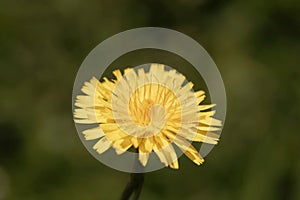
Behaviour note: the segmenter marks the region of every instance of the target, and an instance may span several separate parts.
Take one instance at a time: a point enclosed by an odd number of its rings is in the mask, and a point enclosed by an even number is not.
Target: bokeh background
[[[92,157],[81,143],[72,120],[71,100],[73,83],[78,69],[84,58],[96,45],[110,36],[128,29],[146,26],[158,26],[174,29],[188,35],[198,41],[210,54],[218,66],[226,87],[228,102],[227,118],[220,143],[208,156],[204,165],[197,167],[185,157],[180,158],[180,170],[165,169],[147,174],[141,200],[163,199],[210,200],[229,199],[254,200],[300,200],[299,116],[300,88],[300,3],[296,0],[254,0],[250,1],[236,0],[182,0],[148,1],[129,0],[115,1],[93,0],[86,1],[80,0],[0,0],[0,174],[0,200],[38,200],[42,199],[105,200],[118,199],[128,179],[128,174],[116,171],[105,166]],[[176,65],[176,58],[157,52],[144,53],[134,52],[125,59],[117,61],[118,65],[130,65],[144,61],[160,61],[164,63],[170,62]]]

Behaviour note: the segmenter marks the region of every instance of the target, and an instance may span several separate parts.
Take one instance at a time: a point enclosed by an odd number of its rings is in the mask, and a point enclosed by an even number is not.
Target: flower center
[[[145,127],[150,125],[154,127],[163,127],[164,123],[170,115],[177,110],[180,110],[180,104],[177,99],[174,93],[166,87],[156,83],[150,83],[143,86],[135,90],[130,98],[129,105],[129,110],[130,116],[133,122],[138,125]]]

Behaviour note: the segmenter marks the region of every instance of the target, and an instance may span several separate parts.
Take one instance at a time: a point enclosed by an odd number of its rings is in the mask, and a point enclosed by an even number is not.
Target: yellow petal
[[[139,152],[139,159],[140,163],[144,166],[146,166],[147,163],[149,158],[149,153],[143,153]]]
[[[114,76],[118,79],[116,80],[120,80],[122,77],[121,71],[117,69],[118,70],[114,70],[113,72]]]
[[[94,124],[99,122],[87,119],[74,119],[74,122],[80,124]]]
[[[203,124],[213,126],[222,126],[222,121],[211,117],[206,117],[208,118],[200,119],[200,123]]]
[[[147,138],[144,138],[144,146],[145,152],[150,153],[152,151],[153,147],[153,138],[151,137]]]
[[[152,138],[141,138],[139,141],[139,159],[140,161],[143,165],[144,166],[147,164],[149,156],[149,154],[152,150],[153,147]]]
[[[110,148],[112,144],[111,143],[106,137],[104,137],[100,139],[93,147],[94,151],[95,150],[100,154],[101,154]]]
[[[115,142],[124,138],[128,136],[127,135],[123,133],[120,129],[116,129],[116,130],[109,131],[105,130],[102,131],[104,131],[107,138],[109,140],[112,142]]]
[[[127,151],[132,145],[131,140],[130,142],[130,138],[128,135],[127,137],[117,140],[114,143],[113,141],[113,146],[117,154],[121,154]]]
[[[215,113],[216,112],[214,109],[213,111],[201,112],[200,113],[200,120],[204,119],[208,117],[212,117]]]
[[[206,93],[202,90],[198,90],[200,91],[194,92],[194,93],[196,97],[199,97],[205,94]]]
[[[106,133],[110,131],[119,130],[119,128],[118,124],[114,123],[108,123],[104,124],[101,124],[100,126],[102,130]]]
[[[174,138],[174,142],[184,153],[190,159],[195,163],[198,165],[202,164],[204,161],[204,160],[200,155],[196,149],[187,141],[183,138],[179,136],[178,136]]]
[[[197,98],[197,104],[199,104],[204,100],[206,96],[204,95]]]
[[[99,138],[104,136],[104,134],[101,128],[99,127],[95,127],[97,128],[88,129],[82,132],[83,133],[86,140],[91,140]]]
[[[217,105],[215,104],[211,104],[209,105],[199,105],[198,108],[200,111],[206,110],[211,108]]]
[[[211,137],[203,135],[198,133],[199,134],[196,134],[192,141],[201,142],[207,143],[208,144],[212,144],[216,145],[218,142],[218,138]]]
[[[186,128],[182,127],[182,131],[178,132],[177,134],[182,137],[191,141],[200,142],[204,142],[210,144],[217,144],[217,138],[213,138],[208,136],[205,135],[207,134],[200,134],[197,130],[197,129],[194,130],[190,128]]]
[[[217,131],[222,130],[220,128],[208,126],[198,126],[197,129],[201,131]]]
[[[165,157],[165,156],[160,150],[157,146],[157,144],[154,144],[153,149],[156,154],[162,163],[166,166],[168,166],[168,162],[166,158]]]
[[[92,77],[92,79],[90,81],[91,84],[96,88],[100,83],[98,79],[94,77]]]
[[[133,136],[132,138],[131,136],[131,141],[134,147],[137,148],[139,145],[138,138]]]
[[[83,83],[86,84],[82,87],[81,91],[86,94],[92,96],[94,96],[96,89],[93,85],[88,82]]]
[[[177,157],[175,150],[172,145],[172,144],[168,143],[170,144],[168,145],[161,149],[161,150],[165,157],[168,163],[168,164],[171,168],[178,169],[179,167]]]

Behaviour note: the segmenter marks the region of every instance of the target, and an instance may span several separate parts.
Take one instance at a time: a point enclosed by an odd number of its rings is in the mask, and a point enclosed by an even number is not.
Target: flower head
[[[139,160],[142,165],[146,166],[151,152],[155,152],[162,163],[173,168],[178,168],[178,158],[173,145],[175,145],[196,164],[200,165],[204,160],[198,152],[191,144],[191,142],[202,142],[212,144],[217,144],[218,139],[218,135],[213,133],[213,131],[218,131],[222,125],[221,121],[213,118],[215,111],[208,110],[216,105],[198,105],[205,99],[205,92],[201,90],[196,92],[192,91],[193,85],[191,82],[187,82],[185,76],[179,73],[175,69],[166,70],[164,65],[158,64],[151,64],[149,72],[145,72],[143,68],[138,69],[137,72],[133,69],[125,69],[123,76],[120,70],[113,71],[116,80],[109,80],[104,77],[102,83],[94,77],[82,87],[82,92],[86,95],[78,95],[75,104],[78,108],[74,111],[75,122],[83,124],[97,124],[97,127],[83,131],[84,136],[86,140],[98,140],[92,148],[100,154],[113,147],[117,154],[122,154],[132,147],[138,149]]]

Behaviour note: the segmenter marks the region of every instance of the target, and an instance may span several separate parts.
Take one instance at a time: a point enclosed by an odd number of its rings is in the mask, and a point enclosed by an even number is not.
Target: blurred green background
[[[204,165],[197,167],[184,156],[180,158],[180,170],[165,169],[146,174],[146,180],[140,200],[164,199],[209,200],[230,199],[295,200],[300,199],[299,121],[300,103],[300,2],[296,0],[255,0],[251,1],[235,0],[181,0],[149,1],[127,0],[118,1],[48,0],[1,0],[0,5],[0,149],[0,200],[37,200],[44,199],[103,200],[118,199],[128,179],[128,174],[116,171],[105,166],[92,157],[81,143],[72,120],[71,100],[73,83],[78,69],[85,56],[99,43],[110,36],[128,29],[146,26],[158,26],[174,29],[188,35],[198,41],[209,53],[216,63],[223,77],[227,93],[228,107],[227,118],[220,143],[208,156]],[[167,57],[171,63],[175,58],[161,56],[152,52],[142,58],[133,54],[126,60],[132,62],[136,59],[166,62]],[[120,65],[131,65],[124,60]]]

